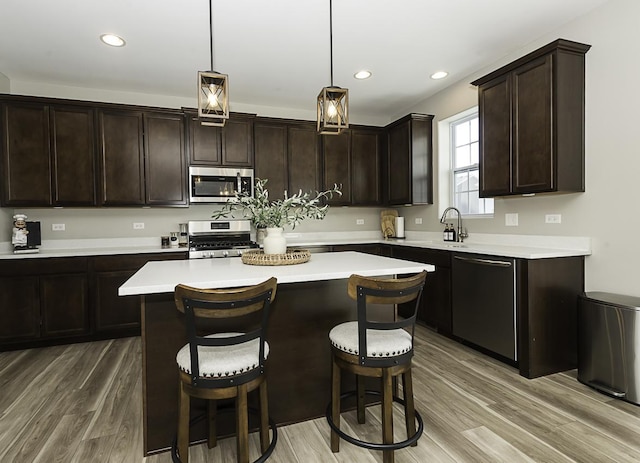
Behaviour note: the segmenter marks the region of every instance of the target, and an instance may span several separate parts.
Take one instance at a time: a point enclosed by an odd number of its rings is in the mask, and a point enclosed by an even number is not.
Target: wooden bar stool
[[[237,449],[237,463],[249,463],[247,393],[259,388],[261,456],[255,462],[263,462],[271,455],[277,440],[277,428],[268,415],[267,383],[265,377],[265,369],[269,348],[266,337],[269,308],[276,294],[276,279],[272,278],[262,283],[251,287],[227,289],[199,289],[181,285],[176,286],[174,294],[177,309],[184,313],[188,342],[176,355],[179,372],[179,413],[176,448],[172,449],[174,461],[188,463],[190,396],[208,400],[209,448],[216,447],[216,400],[235,398]],[[272,438],[269,442],[269,424],[272,430]]]
[[[411,375],[411,361],[413,354],[413,337],[417,310],[427,273],[423,272],[407,278],[392,279],[369,278],[356,275],[351,276],[348,283],[348,295],[357,301],[357,320],[336,325],[329,333],[332,352],[332,385],[331,402],[327,408],[326,417],[331,429],[331,449],[334,453],[339,451],[339,438],[358,446],[375,450],[383,450],[383,463],[394,463],[394,450],[416,444],[423,431],[423,422],[419,413],[415,411]],[[382,444],[357,439],[340,430],[340,400],[353,395],[357,395],[357,414],[359,423],[365,423],[364,400],[366,395],[381,395],[376,391],[365,391],[363,377],[382,378]],[[368,320],[367,311],[369,305],[406,303],[416,301],[412,317],[392,322],[377,322]],[[407,440],[394,443],[392,410],[393,400],[404,405]],[[356,374],[356,390],[341,394],[340,383],[341,369]],[[393,379],[402,374],[404,400],[393,395]]]

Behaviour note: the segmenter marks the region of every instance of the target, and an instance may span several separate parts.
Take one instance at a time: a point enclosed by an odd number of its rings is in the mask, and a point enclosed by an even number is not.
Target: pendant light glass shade
[[[317,131],[321,134],[339,134],[349,126],[348,115],[348,89],[344,89],[336,86],[331,86],[323,88],[318,96],[317,103]]]
[[[211,71],[207,72],[201,70],[198,74],[198,114],[202,125],[215,126],[223,126],[229,117],[228,90],[228,76]]]

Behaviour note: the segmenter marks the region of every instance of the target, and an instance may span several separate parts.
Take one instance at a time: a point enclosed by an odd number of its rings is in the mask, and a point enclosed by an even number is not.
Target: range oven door
[[[190,166],[189,171],[190,199],[190,203],[213,203],[226,202],[230,200],[234,200],[237,192],[242,192],[248,195],[253,195],[254,176],[252,169],[240,169]]]

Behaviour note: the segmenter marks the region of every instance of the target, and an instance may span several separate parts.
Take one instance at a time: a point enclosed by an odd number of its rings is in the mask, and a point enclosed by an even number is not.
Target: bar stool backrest
[[[348,293],[351,298],[356,300],[357,305],[358,336],[360,364],[364,366],[380,367],[391,366],[405,362],[413,356],[413,348],[404,354],[391,357],[371,357],[367,355],[367,330],[385,330],[406,329],[410,333],[413,347],[413,340],[416,317],[427,273],[424,271],[416,275],[404,278],[387,279],[367,277],[352,275],[348,282]],[[369,320],[367,308],[371,305],[409,303],[415,301],[413,312],[409,317],[390,322],[384,322]]]
[[[185,327],[190,348],[191,374],[192,385],[196,387],[215,388],[232,386],[249,382],[264,373],[266,359],[265,345],[270,304],[275,297],[277,281],[274,277],[255,286],[227,289],[201,289],[177,284],[174,293],[174,298],[177,309],[185,315]],[[243,373],[219,377],[205,377],[200,375],[199,366],[199,346],[233,346],[259,338],[259,367]],[[207,335],[223,333],[222,336],[212,337]]]

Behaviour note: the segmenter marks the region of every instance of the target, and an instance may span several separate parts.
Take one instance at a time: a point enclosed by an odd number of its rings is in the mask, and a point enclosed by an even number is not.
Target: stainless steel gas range
[[[234,257],[241,256],[244,251],[260,247],[257,243],[251,239],[251,221],[234,219],[232,220],[198,221],[188,221],[188,236],[189,258],[207,258]]]

